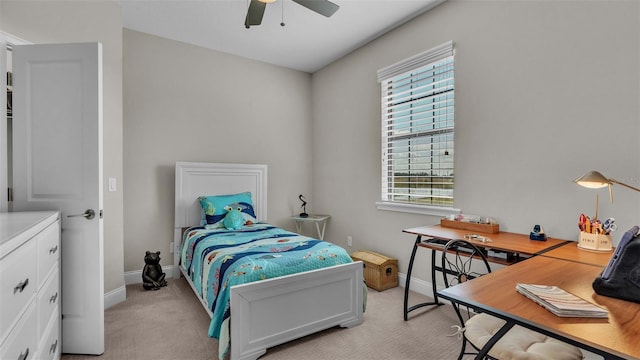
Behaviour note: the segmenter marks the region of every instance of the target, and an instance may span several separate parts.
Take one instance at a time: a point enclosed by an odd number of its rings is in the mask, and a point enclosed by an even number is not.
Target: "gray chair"
[[[583,359],[583,355],[579,348],[565,343],[540,333],[515,325],[501,338],[490,349],[485,359],[508,360],[512,359],[523,360],[578,360]],[[444,247],[442,253],[442,270],[445,286],[449,287],[476,278],[492,271],[484,253],[476,246],[465,240],[451,240]],[[473,310],[452,302],[453,307],[461,324],[462,346],[458,358],[460,360],[466,355],[477,355],[480,351],[503,326],[505,321],[485,313],[475,313]]]

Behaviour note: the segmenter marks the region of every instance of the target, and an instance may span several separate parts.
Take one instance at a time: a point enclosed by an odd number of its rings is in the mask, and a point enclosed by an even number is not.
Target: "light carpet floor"
[[[359,360],[389,359],[400,360],[437,360],[457,358],[461,342],[457,337],[447,336],[453,332],[451,326],[458,323],[454,312],[450,305],[420,309],[411,313],[408,321],[402,320],[403,288],[397,287],[380,292],[369,289],[367,307],[362,325],[347,329],[336,327],[269,349],[260,359],[271,360],[324,360],[328,359]],[[185,279],[168,279],[169,285],[157,291],[145,291],[140,283],[127,286],[127,300],[105,311],[105,353],[100,356],[91,356],[63,354],[62,360],[120,360],[125,359],[174,360],[217,359],[217,341],[207,336],[209,318]],[[410,304],[426,301],[426,297],[411,292]]]

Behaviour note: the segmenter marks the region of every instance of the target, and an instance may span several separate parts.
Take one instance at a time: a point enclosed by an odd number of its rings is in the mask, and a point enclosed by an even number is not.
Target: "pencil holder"
[[[578,247],[582,249],[596,251],[611,251],[612,247],[611,236],[602,234],[595,234],[584,232],[580,232]]]

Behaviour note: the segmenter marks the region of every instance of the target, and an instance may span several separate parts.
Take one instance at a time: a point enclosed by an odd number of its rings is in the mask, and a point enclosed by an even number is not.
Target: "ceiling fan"
[[[251,0],[245,20],[245,27],[248,28],[253,25],[261,25],[262,20],[267,3],[271,3],[277,0]],[[339,6],[327,0],[292,0],[292,1],[326,17],[332,16],[339,8]]]

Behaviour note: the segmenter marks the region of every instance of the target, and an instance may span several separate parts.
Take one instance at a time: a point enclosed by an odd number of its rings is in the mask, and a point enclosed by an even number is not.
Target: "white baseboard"
[[[122,286],[109,292],[104,295],[104,308],[105,310],[126,300],[126,286]]]
[[[142,283],[142,270],[134,270],[136,271],[132,271],[126,272],[124,273],[125,283],[125,285],[135,284]]]
[[[427,281],[422,280],[414,277],[412,277],[410,286],[410,290],[422,295],[433,298],[432,283]],[[398,276],[399,286],[404,288],[406,284],[406,273],[399,273]],[[449,304],[449,300],[438,297],[438,301],[442,303]],[[437,290],[441,290],[441,286],[437,286]]]
[[[105,310],[126,300],[126,285],[135,284],[142,284],[142,270],[135,270],[135,271],[124,272],[125,285],[113,290],[109,292],[104,294],[104,308]],[[175,274],[174,270],[174,266],[166,266],[163,270],[167,275],[169,277],[173,277],[172,274]]]
[[[142,269],[140,270],[130,271],[124,273],[125,281],[125,285],[136,284],[142,284]],[[176,272],[173,265],[169,265],[162,268],[163,271],[169,279],[170,278],[175,277]]]
[[[413,276],[410,285],[410,290],[415,292],[429,297],[433,297],[432,290],[432,283],[419,279]],[[406,284],[406,277],[407,277],[405,273],[398,273],[398,277],[399,285],[404,288]]]

